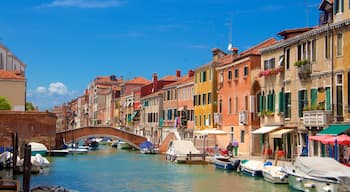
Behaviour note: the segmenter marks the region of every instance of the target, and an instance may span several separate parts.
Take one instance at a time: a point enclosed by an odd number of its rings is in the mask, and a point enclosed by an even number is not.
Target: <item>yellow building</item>
[[[206,64],[195,69],[194,80],[194,115],[195,117],[194,130],[201,130],[213,128],[217,128],[217,121],[213,120],[220,117],[214,117],[217,113],[217,83],[216,62],[217,60],[227,54],[219,49],[212,49],[213,55],[213,61]]]

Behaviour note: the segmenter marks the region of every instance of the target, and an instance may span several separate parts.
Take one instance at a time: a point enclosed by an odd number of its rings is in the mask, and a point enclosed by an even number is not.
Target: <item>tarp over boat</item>
[[[190,153],[195,154],[200,154],[200,151],[196,149],[192,141],[178,140],[173,140],[175,141],[171,141],[168,148],[167,154],[177,155],[186,155]]]
[[[295,163],[295,168],[303,172],[308,175],[313,177],[324,178],[335,178],[340,179],[338,178],[345,177],[350,178],[350,168],[346,167],[346,166],[341,164],[337,161],[331,158],[325,157],[297,157]]]
[[[139,148],[144,148],[149,149],[153,147],[153,145],[150,141],[146,141],[144,142],[139,145],[141,147]]]

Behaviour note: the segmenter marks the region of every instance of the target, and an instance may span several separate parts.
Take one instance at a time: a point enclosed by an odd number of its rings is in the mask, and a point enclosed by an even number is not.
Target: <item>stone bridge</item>
[[[140,150],[139,146],[141,143],[147,140],[145,137],[141,136],[131,133],[112,127],[104,127],[98,126],[96,127],[85,127],[74,129],[67,130],[62,132],[57,132],[56,135],[56,147],[59,148],[63,146],[64,142],[69,143],[90,137],[94,136],[97,137],[103,136],[107,137],[116,138],[124,141],[128,143],[132,146]]]

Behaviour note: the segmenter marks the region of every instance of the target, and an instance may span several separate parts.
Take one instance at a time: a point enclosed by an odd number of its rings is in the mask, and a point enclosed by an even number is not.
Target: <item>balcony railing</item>
[[[303,111],[303,118],[304,126],[327,126],[331,119],[331,113],[330,111],[320,110],[314,110],[312,111]]]

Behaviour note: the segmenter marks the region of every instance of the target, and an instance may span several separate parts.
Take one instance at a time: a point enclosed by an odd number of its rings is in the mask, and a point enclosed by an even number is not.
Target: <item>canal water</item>
[[[125,151],[109,147],[102,146],[102,149],[95,151],[90,151],[85,155],[69,155],[65,157],[60,157],[50,158],[51,166],[45,169],[39,174],[31,175],[31,186],[34,187],[40,185],[57,185],[74,190],[85,192],[171,192],[214,192],[279,192],[292,191],[287,185],[274,185],[266,182],[262,179],[256,179],[239,174],[235,172],[227,172],[222,170],[218,170],[212,165],[185,165],[177,164],[166,161],[164,155],[147,155],[141,154],[137,151]]]

